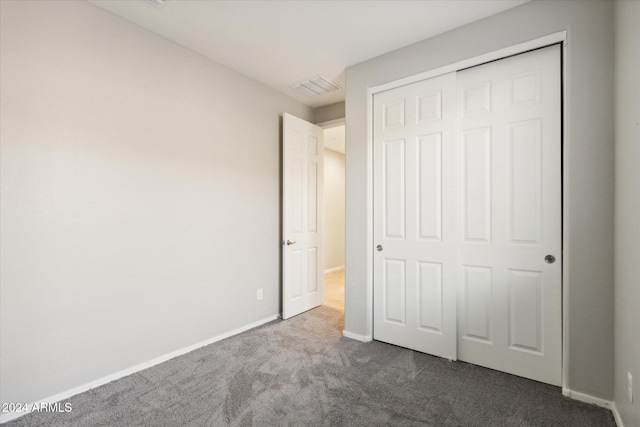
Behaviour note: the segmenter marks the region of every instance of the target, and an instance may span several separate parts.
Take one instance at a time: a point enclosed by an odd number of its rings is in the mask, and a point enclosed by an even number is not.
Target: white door
[[[460,257],[458,359],[556,385],[561,383],[561,114],[560,47],[557,45],[462,71],[457,74],[458,89],[460,166],[461,191],[460,198],[462,235]],[[556,259],[552,264],[544,261],[548,254]]]
[[[559,47],[551,47],[376,94],[374,98],[374,243],[382,248],[374,254],[374,338],[424,352],[465,361],[557,385],[561,383],[561,121]],[[450,90],[454,91],[452,109],[447,108]],[[547,255],[555,256],[555,263],[544,262]],[[423,118],[432,115],[429,124]]]
[[[283,248],[283,320],[323,304],[324,296],[322,231],[323,193],[323,144],[321,128],[289,114],[284,113],[283,122],[283,227],[282,244]]]
[[[455,116],[455,73],[453,73],[374,95],[374,237],[377,247],[374,253],[374,313],[374,339],[451,359],[456,359],[456,319],[457,231],[455,225],[455,170],[449,166],[455,162],[454,120]]]

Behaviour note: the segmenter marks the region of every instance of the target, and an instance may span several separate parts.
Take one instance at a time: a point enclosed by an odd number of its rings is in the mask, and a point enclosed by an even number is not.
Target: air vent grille
[[[321,76],[317,76],[308,80],[302,81],[292,85],[292,88],[301,92],[309,96],[315,96],[334,91],[340,89],[338,85]]]
[[[160,8],[164,5],[165,1],[166,0],[147,0],[148,2],[157,7]]]

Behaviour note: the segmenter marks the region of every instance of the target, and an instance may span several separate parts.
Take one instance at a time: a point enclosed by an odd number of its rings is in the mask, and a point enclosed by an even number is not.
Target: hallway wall
[[[324,166],[325,173],[324,190],[324,200],[325,204],[324,209],[324,270],[333,269],[345,266],[345,155],[333,150],[325,149]]]

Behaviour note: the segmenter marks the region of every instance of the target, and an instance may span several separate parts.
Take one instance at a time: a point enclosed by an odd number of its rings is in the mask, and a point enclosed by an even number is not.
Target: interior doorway
[[[344,311],[345,287],[344,283],[345,271],[345,126],[343,122],[339,124],[324,127],[324,233],[324,267],[325,295],[323,304]]]
[[[317,125],[286,113],[283,116],[283,149],[282,245],[283,249],[282,264],[283,277],[282,304],[282,318],[286,319],[324,304],[344,312],[345,290],[344,279],[345,257],[345,128],[344,118]],[[325,282],[329,288],[325,293]]]

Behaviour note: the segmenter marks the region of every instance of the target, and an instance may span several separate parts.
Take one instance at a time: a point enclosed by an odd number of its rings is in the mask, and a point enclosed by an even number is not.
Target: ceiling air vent
[[[159,8],[160,8],[164,5],[165,1],[166,0],[148,0],[146,1]]]
[[[306,94],[310,96],[315,96],[334,91],[340,89],[340,87],[334,83],[320,76],[318,76],[311,79],[299,82],[293,85],[292,84],[292,88]]]

